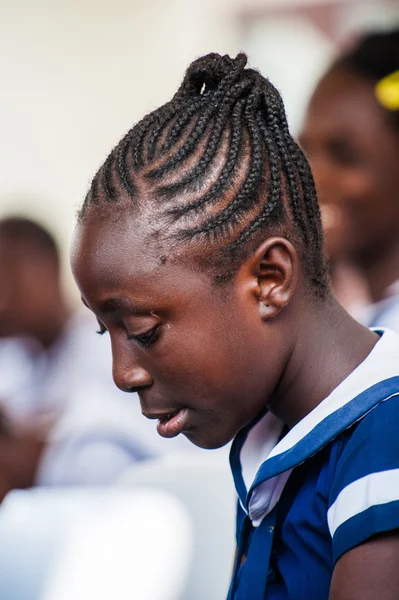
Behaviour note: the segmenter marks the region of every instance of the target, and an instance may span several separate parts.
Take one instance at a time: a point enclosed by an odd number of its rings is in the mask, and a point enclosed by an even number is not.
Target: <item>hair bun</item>
[[[243,53],[239,53],[235,59],[227,55],[220,55],[216,53],[210,53],[194,61],[187,70],[182,84],[181,89],[187,92],[191,95],[200,95],[218,89],[221,83],[226,77],[235,78],[244,70],[247,63],[247,56]]]

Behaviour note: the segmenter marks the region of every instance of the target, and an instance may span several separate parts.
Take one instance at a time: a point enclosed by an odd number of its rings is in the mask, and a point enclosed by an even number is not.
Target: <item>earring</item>
[[[261,303],[263,304],[260,305],[260,314],[262,318],[264,317],[268,317],[270,314],[270,305]]]

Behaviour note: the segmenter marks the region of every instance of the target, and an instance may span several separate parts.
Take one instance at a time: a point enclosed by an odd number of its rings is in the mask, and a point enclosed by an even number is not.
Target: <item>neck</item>
[[[361,265],[364,276],[365,276],[372,300],[376,302],[384,298],[387,288],[399,279],[399,240],[381,252],[368,261],[366,261]]]
[[[301,317],[301,324],[283,375],[269,404],[270,410],[291,428],[310,412],[338,386],[368,355],[378,340],[378,335],[365,328],[353,319],[332,296],[324,301],[315,302],[308,314]]]

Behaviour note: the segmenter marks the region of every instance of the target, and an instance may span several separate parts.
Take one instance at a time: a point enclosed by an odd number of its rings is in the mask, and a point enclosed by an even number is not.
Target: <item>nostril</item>
[[[138,393],[141,388],[139,387],[141,386],[132,386],[134,387],[130,387],[122,391],[124,391],[128,393]]]
[[[113,373],[113,378],[116,385],[121,391],[128,393],[134,393],[140,391],[141,388],[146,387],[152,384],[152,379],[148,372],[140,367],[135,367],[131,369],[122,370],[121,368],[114,368]]]
[[[120,390],[125,393],[133,393],[137,392],[140,388],[141,386],[137,385],[133,385],[123,381],[114,377],[114,381],[117,388]]]

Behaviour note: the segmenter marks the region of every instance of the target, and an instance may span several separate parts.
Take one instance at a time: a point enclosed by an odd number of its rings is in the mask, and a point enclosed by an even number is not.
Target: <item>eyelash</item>
[[[157,340],[159,336],[159,325],[157,325],[145,333],[138,335],[134,335],[128,336],[128,339],[136,342],[143,347],[149,347],[154,344]]]
[[[128,340],[132,340],[144,347],[149,347],[154,344],[157,340],[159,335],[158,328],[159,330],[159,325],[157,325],[150,330],[142,334],[138,335],[134,335],[128,336]],[[107,332],[106,328],[102,329],[96,331],[96,334],[103,335]]]

